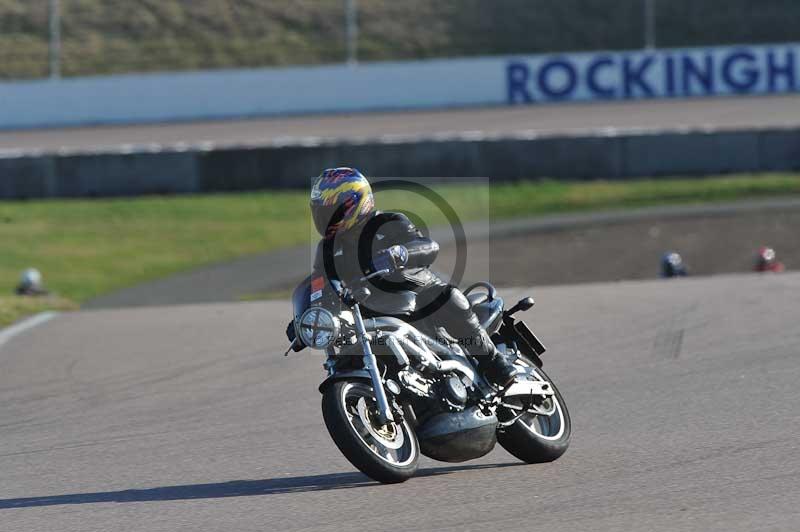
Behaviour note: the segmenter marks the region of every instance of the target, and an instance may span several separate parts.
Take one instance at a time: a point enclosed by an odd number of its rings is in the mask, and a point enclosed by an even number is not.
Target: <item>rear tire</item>
[[[384,427],[378,427],[372,415],[374,408],[374,397],[372,387],[367,381],[336,381],[324,390],[322,400],[322,413],[328,431],[335,444],[352,465],[371,478],[382,483],[397,483],[406,481],[416,473],[420,454],[418,441],[414,432],[407,421],[391,423]]]
[[[554,392],[555,404],[555,412],[550,416],[538,416],[531,414],[525,414],[512,425],[498,432],[497,438],[501,446],[512,455],[529,464],[550,462],[555,460],[565,453],[570,443],[571,431],[571,420],[565,403],[557,387],[542,369],[537,367],[530,361],[522,358],[517,362],[521,362],[525,369],[536,373],[542,378],[550,383]]]

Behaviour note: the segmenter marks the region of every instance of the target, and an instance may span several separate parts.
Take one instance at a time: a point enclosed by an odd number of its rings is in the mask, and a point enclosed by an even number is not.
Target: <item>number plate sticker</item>
[[[317,277],[313,279],[312,278],[311,287],[310,301],[313,302],[321,298],[322,296],[325,282],[324,277]]]

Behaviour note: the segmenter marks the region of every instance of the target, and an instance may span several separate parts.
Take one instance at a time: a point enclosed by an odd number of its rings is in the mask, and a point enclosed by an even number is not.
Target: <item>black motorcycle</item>
[[[323,419],[334,442],[347,459],[366,475],[382,483],[399,483],[411,478],[417,470],[420,453],[443,462],[460,462],[478,458],[490,452],[498,442],[513,455],[529,464],[555,460],[567,450],[571,433],[570,417],[561,394],[542,368],[541,357],[546,348],[523,322],[514,319],[514,313],[532,308],[534,300],[526,297],[507,310],[492,284],[481,282],[464,290],[474,310],[499,350],[510,356],[519,370],[514,382],[499,390],[477,371],[477,362],[442,328],[430,327],[427,333],[397,317],[383,316],[363,317],[361,306],[370,298],[369,279],[390,273],[383,269],[349,286],[313,275],[303,280],[293,293],[294,318],[286,330],[291,345],[287,353],[308,347],[325,351],[328,376],[321,385]]]

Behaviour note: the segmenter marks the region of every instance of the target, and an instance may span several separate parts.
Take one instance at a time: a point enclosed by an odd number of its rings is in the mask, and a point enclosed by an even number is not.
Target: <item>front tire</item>
[[[397,483],[406,481],[416,473],[420,454],[418,441],[414,432],[407,421],[389,423],[385,426],[379,426],[374,414],[376,410],[373,390],[371,385],[365,381],[336,381],[324,390],[322,400],[322,411],[325,424],[332,439],[344,456],[358,469],[371,478],[382,483]]]
[[[555,460],[565,453],[570,443],[571,431],[571,420],[565,403],[557,387],[542,369],[535,366],[532,362],[520,357],[514,364],[520,366],[534,378],[545,380],[552,386],[553,392],[554,410],[552,415],[548,416],[525,414],[514,423],[498,432],[498,441],[505,450],[521,460],[529,464],[550,462]],[[509,411],[506,415],[511,416],[513,411]]]

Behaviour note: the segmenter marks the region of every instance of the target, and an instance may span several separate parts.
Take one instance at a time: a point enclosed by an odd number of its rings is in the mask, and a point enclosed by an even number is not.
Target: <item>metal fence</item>
[[[105,74],[130,72],[229,68],[444,57],[609,49],[627,49],[741,43],[800,41],[800,3],[795,0],[563,0],[404,0],[129,0],[0,0],[0,78],[11,79]]]

